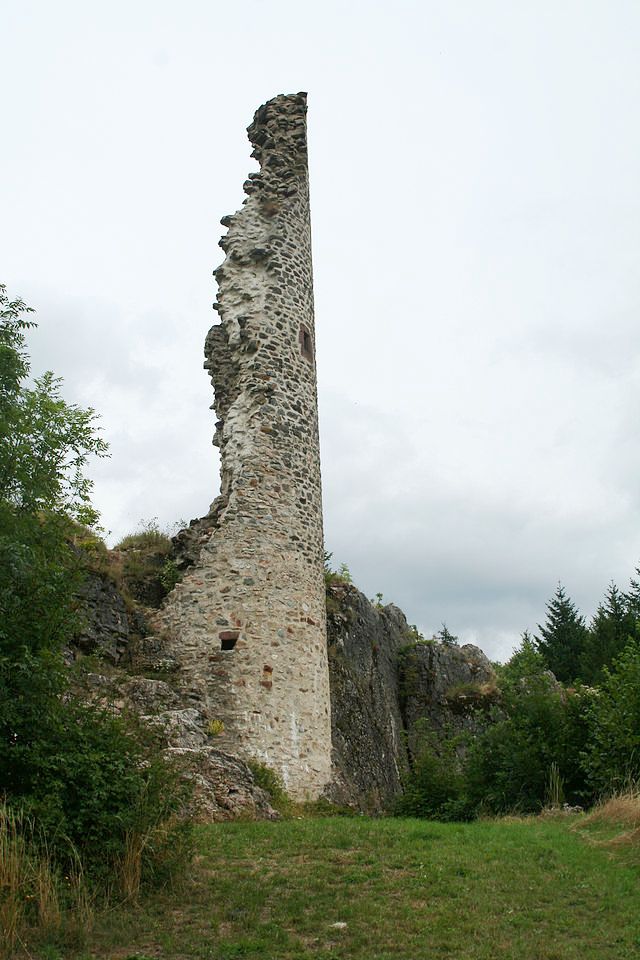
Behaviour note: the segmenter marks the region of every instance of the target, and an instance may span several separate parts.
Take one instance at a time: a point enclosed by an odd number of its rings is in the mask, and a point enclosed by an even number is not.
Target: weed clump
[[[160,528],[157,518],[147,521],[141,521],[137,531],[122,538],[113,550],[119,559],[118,581],[133,600],[146,606],[158,607],[164,598],[180,579],[180,573],[172,554],[173,547],[169,530]]]

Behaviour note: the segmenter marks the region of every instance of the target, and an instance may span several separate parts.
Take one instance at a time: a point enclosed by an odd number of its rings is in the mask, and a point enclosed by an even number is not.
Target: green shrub
[[[291,813],[292,806],[292,802],[284,787],[281,779],[276,772],[269,767],[255,760],[248,760],[248,765],[253,775],[256,785],[263,789],[269,795],[269,800],[274,809],[285,817]]]
[[[180,573],[176,564],[171,556],[172,542],[168,530],[161,529],[156,517],[149,521],[141,521],[137,531],[124,537],[115,547],[120,556],[120,581],[126,592],[132,599],[147,606],[158,607],[164,598],[180,579]]]
[[[72,851],[78,851],[89,874],[104,881],[121,864],[132,836],[149,836],[156,831],[161,835],[170,821],[173,825],[174,840],[182,849],[185,829],[179,818],[188,796],[178,770],[161,757],[141,730],[131,726],[132,722],[89,707],[68,696],[55,716],[52,710],[43,718],[37,739],[18,747],[24,733],[18,726],[15,731],[17,756],[4,756],[4,783],[10,805],[24,808],[47,837],[51,854],[63,865]],[[141,882],[151,881],[165,869],[159,866],[159,850],[147,844],[144,849]]]
[[[584,744],[583,763],[589,783],[596,794],[607,794],[628,787],[630,783],[640,782],[640,641],[636,640],[630,642],[611,668],[604,668],[604,679],[600,689],[590,697],[589,716],[591,727],[589,741]]]
[[[500,699],[500,692],[495,682],[477,682],[471,681],[455,684],[446,691],[445,696],[449,708],[455,713],[465,715],[473,714],[479,711],[487,712]]]
[[[467,782],[470,796],[475,803],[493,813],[504,813],[513,811],[536,812],[544,807],[548,791],[550,772],[554,763],[562,774],[565,767],[567,731],[565,708],[561,692],[554,687],[550,678],[541,676],[525,678],[520,683],[505,687],[501,707],[494,710],[493,721],[470,746],[466,768]]]
[[[325,551],[324,556],[324,572],[325,586],[329,586],[334,583],[351,584],[353,583],[351,575],[347,564],[343,562],[339,565],[338,570],[333,570],[331,563],[333,555]]]
[[[0,788],[9,807],[19,818],[26,817],[55,866],[75,871],[79,863],[104,884],[114,885],[128,859],[134,866],[134,885],[162,874],[160,860],[175,845],[171,833],[182,836],[179,814],[185,796],[177,772],[165,763],[141,733],[124,720],[79,702],[71,693],[61,651],[76,633],[79,625],[77,594],[87,567],[87,551],[94,552],[100,563],[103,553],[92,530],[98,518],[90,503],[91,482],[83,475],[88,457],[106,455],[106,444],[99,438],[95,412],[63,401],[60,380],[48,372],[30,384],[24,332],[34,324],[22,318],[27,309],[21,300],[10,302],[0,284],[0,435],[8,441],[0,444]]]
[[[396,815],[422,817],[434,820],[468,820],[473,818],[473,807],[467,796],[466,783],[460,752],[467,738],[462,735],[436,739],[435,734],[429,730],[426,721],[418,721],[415,732],[417,745],[411,766],[411,771],[404,784],[404,792],[397,802],[394,811]]]

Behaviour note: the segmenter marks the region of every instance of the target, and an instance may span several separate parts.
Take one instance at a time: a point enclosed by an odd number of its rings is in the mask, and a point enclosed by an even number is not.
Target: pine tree
[[[624,598],[630,613],[638,620],[640,620],[640,567],[636,567],[635,574],[638,579],[631,579],[628,591],[624,594]]]
[[[609,586],[603,602],[598,607],[589,631],[588,641],[582,656],[580,673],[581,679],[590,684],[599,684],[604,676],[604,667],[610,667],[621,654],[631,640],[640,636],[637,613],[637,599],[633,598],[634,581],[631,594],[625,594],[612,582]]]
[[[548,667],[561,682],[573,682],[580,674],[580,666],[588,638],[588,633],[584,620],[571,600],[566,594],[562,585],[558,584],[555,594],[547,604],[547,617],[544,625],[537,625],[540,635],[536,638],[537,646]]]
[[[502,669],[503,676],[509,681],[518,682],[524,679],[542,676],[547,668],[546,661],[538,649],[536,642],[527,629],[526,629],[522,635],[520,644],[515,649],[511,657]]]

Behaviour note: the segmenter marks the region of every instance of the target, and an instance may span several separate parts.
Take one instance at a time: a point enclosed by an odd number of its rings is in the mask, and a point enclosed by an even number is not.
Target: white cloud
[[[202,343],[212,315],[219,218],[240,206],[242,180],[254,166],[243,130],[256,106],[276,93],[308,88],[325,514],[328,545],[370,595],[380,590],[428,632],[445,622],[463,638],[475,637],[494,655],[505,654],[524,628],[536,626],[558,578],[589,614],[612,576],[623,584],[640,556],[639,457],[635,440],[639,388],[640,134],[636,119],[640,74],[635,46],[640,17],[636,4],[585,2],[523,4],[421,2],[301,5],[287,0],[233,7],[196,0],[180,8],[147,0],[89,8],[78,0],[36,2],[2,8],[2,85],[13,92],[3,113],[1,265],[9,291],[38,307],[40,328],[32,340],[35,371],[48,366],[65,378],[67,397],[100,410],[113,457],[95,466],[96,500],[115,538],[152,515],[165,523],[203,513],[217,490],[209,380],[202,370]]]

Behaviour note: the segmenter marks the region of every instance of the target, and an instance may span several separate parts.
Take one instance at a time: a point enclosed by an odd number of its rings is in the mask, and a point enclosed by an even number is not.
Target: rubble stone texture
[[[205,346],[206,363],[214,386],[217,420],[214,441],[221,450],[221,492],[206,519],[197,523],[189,548],[193,562],[166,602],[160,617],[188,690],[211,720],[225,727],[217,742],[221,749],[261,761],[277,771],[294,799],[319,797],[331,776],[331,728],[323,570],[323,542],[315,361],[315,344],[306,131],[306,94],[277,97],[258,109],[248,132],[261,171],[250,174],[243,187],[247,196],[240,211],[221,220],[229,233],[219,242],[227,256],[215,273],[219,288],[217,308],[221,322],[210,329]]]

